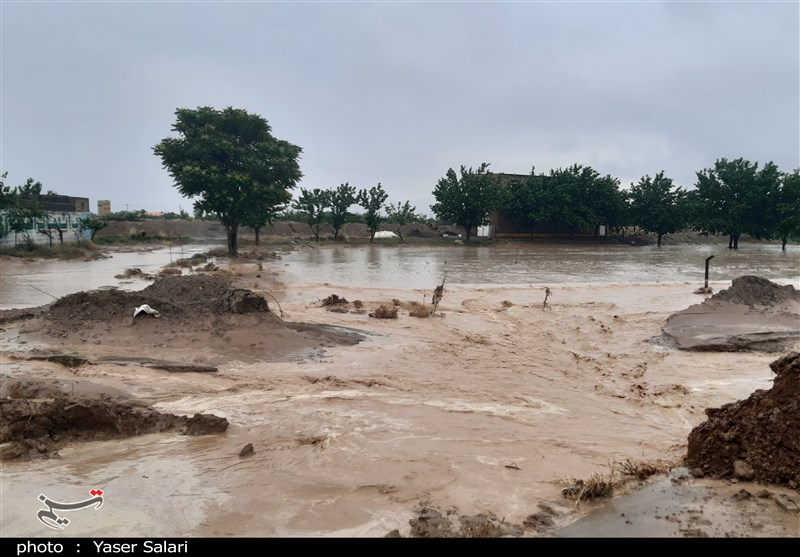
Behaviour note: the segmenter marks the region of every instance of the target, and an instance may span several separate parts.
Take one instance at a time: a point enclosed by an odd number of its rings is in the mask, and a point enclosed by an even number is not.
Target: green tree
[[[632,223],[647,232],[657,234],[657,245],[661,247],[663,235],[677,232],[685,227],[686,223],[685,198],[685,192],[679,187],[674,189],[672,180],[664,175],[663,170],[651,178],[648,174],[641,178],[638,184],[632,184],[628,193],[630,200],[630,207]]]
[[[774,201],[774,212],[775,232],[781,242],[782,251],[786,251],[786,244],[791,237],[800,238],[800,167],[791,173],[785,173]]]
[[[14,192],[9,184],[7,186],[5,182],[9,173],[5,172],[0,175],[0,209],[5,209],[12,206],[13,202]]]
[[[729,236],[729,249],[738,249],[739,238],[743,232],[756,237],[769,237],[774,228],[774,223],[770,222],[770,198],[774,196],[779,186],[781,173],[773,162],[769,162],[759,171],[759,162],[753,163],[742,158],[730,161],[722,157],[716,161],[714,167],[696,172],[697,180],[692,198],[693,215],[692,219],[694,227],[713,233],[723,233]]]
[[[338,188],[329,190],[329,195],[331,214],[331,222],[334,232],[334,241],[337,241],[340,229],[347,222],[350,215],[349,208],[357,202],[356,193],[356,188],[346,183],[340,185]]]
[[[311,190],[307,190],[301,187],[301,193],[298,199],[293,202],[292,208],[304,215],[304,219],[311,229],[316,241],[319,242],[320,228],[325,219],[325,211],[330,205],[330,191],[317,188]]]
[[[461,177],[457,176],[456,172],[451,168],[447,171],[446,175],[439,180],[433,192],[436,203],[430,207],[439,219],[452,222],[464,228],[466,240],[470,240],[473,228],[487,223],[490,212],[499,206],[501,199],[500,187],[496,176],[487,170],[489,163],[482,163],[478,170],[468,169],[462,165],[460,171]]]
[[[91,230],[90,240],[94,240],[96,235],[98,231],[103,229],[108,226],[108,221],[105,219],[101,219],[93,215],[90,216],[79,220],[79,225],[81,230]]]
[[[260,230],[264,227],[272,224],[277,217],[287,206],[287,202],[279,202],[278,204],[266,203],[263,211],[254,211],[248,214],[242,223],[254,230],[255,236],[255,241],[256,245],[260,245]]]
[[[402,227],[413,222],[417,222],[421,218],[416,212],[416,208],[411,205],[409,201],[402,203],[398,201],[396,205],[388,204],[385,207],[387,215],[387,221],[396,225],[397,226],[396,231],[402,243],[404,240],[402,234]]]
[[[31,242],[29,232],[36,224],[37,219],[43,219],[48,214],[44,210],[39,200],[42,188],[41,183],[28,177],[25,184],[16,187],[11,190],[7,188],[4,183],[2,187],[6,192],[3,196],[7,211],[6,219],[8,230],[18,234],[23,234],[26,242]]]
[[[517,180],[512,181],[503,191],[503,197],[502,206],[504,211],[518,226],[529,229],[532,237],[537,224],[551,221],[555,218],[552,213],[553,205],[550,201],[552,194],[551,189],[546,187],[547,178],[541,175],[536,175],[533,168],[530,175],[525,181]]]
[[[571,237],[579,230],[592,228],[597,235],[600,225],[616,226],[624,218],[624,197],[619,189],[619,181],[609,175],[602,176],[593,167],[575,164],[567,168],[552,170],[544,183],[547,193],[547,203],[550,208],[549,220],[566,228]]]
[[[256,214],[270,211],[292,199],[290,191],[302,176],[298,162],[302,149],[286,141],[275,138],[267,121],[260,116],[230,107],[220,111],[209,107],[199,107],[195,110],[179,108],[176,112],[176,122],[172,129],[179,137],[165,138],[153,148],[174,180],[178,190],[184,197],[195,198],[195,208],[216,215],[226,229],[229,255],[236,256],[238,252],[238,229]]]
[[[363,189],[358,192],[357,201],[361,207],[365,208],[364,220],[370,231],[370,242],[372,242],[380,224],[384,219],[380,212],[388,196],[379,182],[376,186],[369,189],[370,190]]]

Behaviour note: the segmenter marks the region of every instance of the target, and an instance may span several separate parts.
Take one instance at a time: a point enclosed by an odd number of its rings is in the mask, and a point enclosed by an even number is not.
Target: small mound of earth
[[[105,348],[102,356],[141,356],[143,347],[148,347],[147,356],[158,358],[163,355],[158,350],[185,349],[202,349],[204,363],[211,364],[236,358],[241,360],[282,361],[313,356],[328,346],[357,344],[365,337],[354,331],[347,331],[322,325],[286,322],[271,312],[266,299],[256,292],[234,287],[224,278],[202,275],[162,276],[141,291],[103,290],[84,291],[66,296],[36,311],[28,310],[23,314],[2,316],[9,320],[28,318],[21,329],[22,334],[38,336],[43,340],[64,346],[80,346],[80,357],[87,357],[87,350],[98,352],[97,344]],[[142,312],[134,317],[134,311],[142,305],[148,305],[156,314]]]
[[[57,456],[57,452],[70,441],[120,439],[142,434],[178,431],[186,435],[200,435],[226,432],[228,425],[227,419],[209,414],[196,414],[192,417],[161,413],[143,403],[131,399],[123,393],[96,385],[81,385],[76,390],[74,382],[26,380],[5,380],[0,385],[0,460],[43,458]]]
[[[688,440],[687,464],[691,467],[700,469],[704,475],[716,478],[730,478],[789,487],[795,489],[800,488],[800,353],[792,352],[771,363],[770,368],[777,374],[770,390],[757,390],[748,399],[716,408],[706,410],[708,420],[691,431]]]
[[[758,276],[743,276],[733,280],[730,287],[705,300],[702,304],[697,304],[670,316],[661,330],[671,340],[677,348],[687,350],[727,351],[744,351],[753,350],[769,352],[780,352],[792,349],[800,338],[800,293],[791,285],[782,286]]]
[[[234,288],[225,280],[215,277],[203,275],[163,276],[141,291],[131,292],[116,290],[101,290],[80,292],[63,297],[52,304],[47,317],[52,322],[73,322],[77,319],[107,322],[120,317],[133,317],[134,308],[147,304],[165,315],[180,316],[195,315],[199,313],[221,313],[244,314],[270,311],[266,299],[248,290]]]

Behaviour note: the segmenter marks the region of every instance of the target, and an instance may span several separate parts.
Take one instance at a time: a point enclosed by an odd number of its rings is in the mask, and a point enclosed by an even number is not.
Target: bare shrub
[[[369,313],[369,317],[385,319],[396,319],[398,316],[398,311],[396,307],[389,307],[385,305],[381,305],[376,309],[372,312]]]

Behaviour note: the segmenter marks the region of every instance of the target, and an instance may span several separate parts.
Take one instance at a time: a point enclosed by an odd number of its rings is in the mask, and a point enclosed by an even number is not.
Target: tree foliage
[[[664,175],[663,170],[652,177],[646,175],[636,184],[632,184],[629,192],[631,219],[632,223],[640,227],[644,231],[657,234],[657,245],[661,247],[663,235],[677,232],[683,229],[686,224],[685,192],[681,187],[674,188],[672,180]]]
[[[532,236],[535,227],[539,223],[554,221],[554,206],[551,200],[554,191],[546,185],[547,178],[541,175],[536,175],[534,169],[526,180],[513,180],[503,191],[502,208],[513,221],[529,228]]]
[[[593,229],[596,234],[601,225],[614,226],[623,219],[624,211],[624,197],[619,188],[619,181],[610,175],[602,176],[592,167],[575,164],[567,168],[551,170],[544,184],[546,195],[546,202],[550,208],[548,219],[566,228],[571,236],[576,232],[583,229]]]
[[[4,183],[8,173],[4,173],[0,182],[0,207],[6,211],[6,225],[2,228],[3,236],[9,233],[23,234],[26,241],[30,241],[29,232],[33,227],[37,219],[44,218],[47,214],[43,209],[39,199],[43,187],[41,183],[29,177],[24,184],[12,188]]]
[[[396,225],[397,225],[396,231],[401,241],[403,241],[402,230],[403,226],[419,220],[420,216],[416,212],[416,208],[411,205],[409,201],[402,203],[398,201],[395,205],[391,204],[387,204],[385,208],[387,215],[387,221]]]
[[[89,215],[91,216],[81,219],[79,225],[82,230],[90,230],[90,239],[93,241],[98,231],[108,226],[108,219],[101,219],[93,215]]]
[[[433,192],[436,203],[430,207],[439,219],[452,222],[464,228],[466,240],[470,240],[473,228],[487,223],[490,212],[498,207],[501,200],[500,187],[496,176],[487,170],[489,163],[482,163],[478,170],[468,169],[462,165],[460,169],[460,178],[452,168],[447,171],[446,175],[439,180]]]
[[[800,168],[790,173],[784,174],[777,193],[774,199],[773,211],[775,227],[775,233],[781,242],[782,250],[785,251],[787,242],[791,238],[800,238]]]
[[[380,224],[384,219],[380,212],[388,196],[379,182],[374,188],[360,190],[357,195],[357,202],[365,211],[364,216],[364,220],[370,231],[370,242],[372,242]]]
[[[723,233],[729,235],[729,248],[738,249],[739,238],[743,232],[758,238],[769,237],[774,229],[774,222],[770,222],[770,198],[774,197],[779,187],[781,174],[774,163],[768,162],[759,170],[759,162],[753,163],[742,158],[731,160],[721,158],[716,161],[713,168],[704,169],[696,173],[697,180],[692,197],[693,227],[712,233]]]
[[[205,213],[215,214],[224,226],[228,237],[228,254],[235,256],[238,250],[238,230],[240,226],[258,220],[255,216],[284,205],[291,199],[291,191],[302,176],[298,161],[302,151],[300,147],[274,137],[266,119],[243,110],[230,107],[220,111],[208,106],[195,109],[178,109],[172,130],[179,136],[166,138],[152,148],[174,180],[174,185],[184,197],[195,199],[195,209]]]
[[[356,193],[356,188],[346,183],[340,185],[338,188],[329,190],[329,207],[331,210],[331,222],[334,232],[334,241],[337,241],[340,229],[347,221],[350,216],[349,208],[357,202]]]
[[[325,211],[330,205],[330,191],[317,188],[310,190],[301,187],[299,198],[293,202],[291,207],[302,214],[306,223],[309,224],[316,241],[319,242],[320,229],[325,217]]]

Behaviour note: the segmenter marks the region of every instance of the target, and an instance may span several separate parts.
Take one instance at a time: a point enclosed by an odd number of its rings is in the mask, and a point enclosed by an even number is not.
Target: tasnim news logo
[[[43,494],[39,495],[38,499],[48,507],[37,512],[37,519],[50,528],[58,530],[63,530],[70,522],[69,518],[64,518],[58,515],[55,511],[73,511],[83,509],[95,505],[95,510],[100,508],[103,503],[103,491],[99,489],[91,489],[90,493],[92,497],[85,500],[72,503],[64,503],[55,501],[50,499]]]

